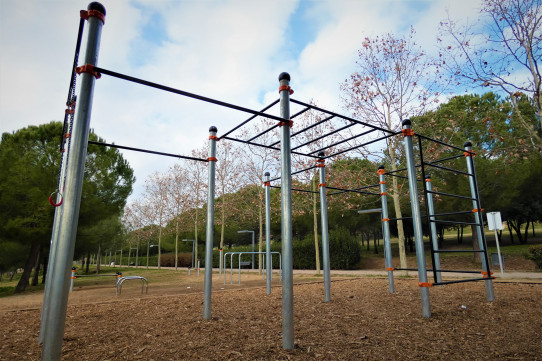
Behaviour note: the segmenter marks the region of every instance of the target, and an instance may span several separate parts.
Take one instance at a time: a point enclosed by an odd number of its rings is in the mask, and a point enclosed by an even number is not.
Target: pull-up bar
[[[89,140],[87,144],[91,144],[101,146],[105,146],[109,147],[122,149],[134,151],[147,153],[178,158],[198,161],[207,162],[210,160],[206,159],[192,157],[174,154],[155,151],[137,148],[112,144],[101,142],[93,141]]]

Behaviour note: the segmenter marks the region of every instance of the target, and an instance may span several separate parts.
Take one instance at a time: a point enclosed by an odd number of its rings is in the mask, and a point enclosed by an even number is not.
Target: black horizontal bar
[[[436,168],[453,172],[460,174],[465,174],[463,175],[471,176],[471,174],[467,172],[457,170],[452,168],[441,166],[434,164],[429,163],[425,163],[425,165]]]
[[[224,136],[222,136],[221,139],[225,139],[229,140],[243,143],[251,145],[258,146],[270,149],[277,150],[277,151],[281,149],[273,147],[258,143],[251,142],[244,140],[230,137]]]
[[[462,273],[475,274],[479,274],[482,272],[480,271],[474,271],[454,270],[443,270],[439,269],[435,270],[431,269],[426,269],[427,272],[431,272],[435,271],[435,272],[454,273]],[[418,271],[418,269],[416,268],[394,268],[394,272],[396,270],[415,271]]]
[[[407,170],[407,168],[400,168],[402,169],[397,169],[393,171],[385,172],[384,176],[385,175],[393,175],[395,173]]]
[[[358,148],[383,140],[401,133],[402,132],[396,132],[398,133],[389,134],[380,138],[370,141],[360,145],[355,146],[351,148],[344,150],[338,152],[330,155],[325,156],[324,159],[330,158],[347,152],[354,149]]]
[[[91,144],[101,146],[105,146],[109,147],[122,149],[134,151],[147,153],[152,154],[165,156],[178,158],[198,161],[207,162],[209,161],[206,159],[202,159],[193,157],[185,156],[174,154],[155,151],[137,148],[118,145],[100,142],[93,141],[89,140],[87,144]]]
[[[473,225],[478,225],[478,223],[466,222],[459,221],[441,220],[429,220],[429,221],[434,223],[451,224],[456,224]]]
[[[280,123],[278,123],[265,130],[249,139],[247,140],[250,141],[251,141],[258,138],[263,135],[279,127]],[[311,109],[309,108],[305,108],[305,109],[297,113],[290,117],[290,119],[292,119],[309,110]],[[280,143],[280,141],[272,144],[274,145],[278,143]],[[290,135],[290,137],[291,139],[292,135]]]
[[[394,174],[390,174],[390,176],[401,178],[405,179],[409,179],[407,178],[409,177],[400,175]]]
[[[453,197],[464,199],[472,200],[476,200],[475,198],[464,196],[452,194],[441,192],[429,191],[425,191],[428,193],[436,194],[441,195]]]
[[[412,217],[401,217],[399,218],[390,218],[389,221],[395,221],[399,220],[412,219]]]
[[[258,111],[221,101],[199,95],[152,82],[115,72],[102,68],[94,66],[94,70],[99,73],[147,86],[180,95],[203,101],[217,105],[263,117],[283,122],[286,120],[280,117],[268,114]]]
[[[379,193],[367,192],[362,192],[362,191],[346,189],[334,187],[330,187],[326,186],[327,189],[338,190],[338,191],[347,192],[351,192],[364,194],[375,195],[380,195]]]
[[[462,148],[454,146],[450,144],[434,139],[420,134],[415,134],[419,137],[433,142],[452,148],[463,152],[468,152],[474,155],[475,153],[472,151],[468,151]]]
[[[433,250],[434,253],[484,253],[487,251],[483,250]]]
[[[439,159],[434,161],[431,161],[425,164],[432,164],[444,162],[450,160],[459,158],[464,157],[464,154],[460,154],[460,155],[451,156],[446,158]]]
[[[350,127],[356,124],[354,123],[350,123],[338,129],[332,131],[310,140],[291,149],[293,149],[293,150],[297,149],[326,137],[334,134]],[[330,148],[332,145],[325,147],[312,152],[310,153],[315,153],[320,151],[324,149]]]
[[[377,130],[373,129],[371,129],[371,130],[358,134],[329,145],[325,147],[311,152],[310,154],[316,153],[325,149],[327,149],[343,143],[347,142],[351,140],[362,136],[370,133]],[[342,128],[338,130],[340,130],[344,129],[344,127]]]
[[[298,174],[315,168],[318,166],[316,165],[309,167],[304,169],[293,172],[290,174],[293,175]],[[281,177],[277,177],[275,178],[268,180],[271,181],[275,181],[281,179]]]
[[[253,115],[246,120],[241,123],[232,129],[221,136],[220,138],[222,138],[230,134],[241,127],[246,124],[250,121],[257,117],[257,115]],[[280,100],[281,99],[277,99],[269,105],[263,108],[260,112],[264,112],[272,107],[277,104]]]
[[[436,282],[432,283],[433,286],[444,285],[452,284],[470,282],[479,281],[492,280],[496,278],[494,277],[489,277],[485,278],[479,278],[467,279],[451,281]]]
[[[430,215],[428,216],[445,216],[449,215],[466,214],[470,214],[474,212],[470,211],[457,211],[459,212],[454,212],[438,213]]]
[[[333,112],[326,110],[322,108],[293,99],[290,99],[291,102],[294,103],[308,107],[310,107],[321,112],[336,116],[337,117],[357,123],[374,129],[380,130],[386,133],[392,133],[392,136],[393,135],[397,134],[387,129],[379,127],[377,127],[368,123],[363,122],[356,119],[352,118]]]
[[[319,193],[318,191],[306,190],[294,188],[291,188],[292,191],[295,191],[309,193],[314,193],[318,194]],[[272,188],[281,189],[281,186],[269,186]]]
[[[301,133],[314,127],[318,125],[335,117],[336,116],[330,116],[315,123],[305,128],[293,133],[291,136],[292,137],[293,137]],[[276,145],[280,143],[280,141],[274,142],[276,143],[271,144],[272,146]]]

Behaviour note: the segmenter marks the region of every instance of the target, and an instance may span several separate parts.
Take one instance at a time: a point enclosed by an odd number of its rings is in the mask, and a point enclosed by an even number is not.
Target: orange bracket
[[[415,131],[414,133],[413,129],[402,129],[401,131],[403,135],[403,136],[407,137],[405,136],[413,136],[415,135]]]
[[[477,154],[473,151],[465,151],[464,154],[465,157],[469,157],[470,156],[474,157]]]
[[[72,133],[66,133],[65,136],[65,138],[70,138],[71,134]]]
[[[101,74],[95,71],[94,70],[94,66],[91,64],[87,64],[79,67],[76,67],[75,70],[77,74],[85,73],[89,73],[93,75],[97,79],[101,78]]]
[[[433,285],[433,283],[429,282],[423,283],[425,282],[419,282],[418,285],[420,287],[432,287]]]
[[[387,222],[391,220],[388,218],[383,218],[382,220],[383,222]]]
[[[387,271],[394,271],[394,268],[392,267],[390,268],[386,268]]]
[[[73,114],[74,112],[74,108],[69,108],[65,110],[65,114]]]
[[[288,127],[292,128],[294,123],[292,120],[284,120],[279,122],[279,127],[281,127],[285,125],[290,126]]]
[[[381,195],[381,196],[389,194],[387,192],[383,192],[379,194]]]
[[[385,184],[388,182],[384,181],[380,181],[379,184]]]
[[[326,185],[326,183],[322,183],[317,186],[319,187],[325,187]]]
[[[263,182],[263,185],[266,186],[270,186],[270,181],[268,182]]]
[[[279,86],[279,93],[284,90],[287,90],[291,96],[294,92],[293,89],[288,85],[281,85],[283,86]]]
[[[86,20],[88,20],[89,17],[96,17],[101,20],[104,25],[105,23],[105,15],[102,13],[96,10],[91,10],[85,11],[87,10],[81,10],[80,13],[80,17]]]
[[[386,173],[385,169],[380,169],[376,172],[378,173],[376,174],[383,175]]]
[[[218,159],[214,157],[211,157],[207,158],[207,161],[212,161],[216,162],[217,160]]]
[[[213,140],[218,141],[219,139],[218,137],[214,135],[210,135],[209,138],[211,140]]]
[[[481,211],[482,212],[485,210],[483,209],[472,209],[472,212],[475,213]]]

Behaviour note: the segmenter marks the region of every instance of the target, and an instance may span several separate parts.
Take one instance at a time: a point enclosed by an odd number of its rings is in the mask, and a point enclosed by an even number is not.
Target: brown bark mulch
[[[281,287],[274,287],[271,295],[266,295],[265,287],[234,290],[217,290],[212,297],[213,321],[202,320],[203,294],[197,293],[165,296],[120,298],[113,301],[88,303],[69,303],[63,347],[63,359],[86,360],[361,360],[542,360],[542,284],[514,283],[495,283],[495,302],[487,302],[483,282],[465,283],[430,288],[432,318],[421,317],[420,295],[416,280],[396,279],[396,294],[389,294],[386,279],[345,279],[332,282],[332,302],[323,303],[323,283],[297,284],[294,289],[295,349],[290,351],[282,350],[281,302]],[[39,360],[41,351],[38,340],[40,311],[33,309],[0,312],[0,360]]]

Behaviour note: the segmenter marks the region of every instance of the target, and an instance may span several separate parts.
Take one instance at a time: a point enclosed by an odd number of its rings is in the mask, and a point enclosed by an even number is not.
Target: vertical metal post
[[[435,215],[434,217],[435,212],[432,193],[430,193],[432,190],[431,176],[426,174],[425,178],[425,182],[427,193],[426,195],[427,199],[427,210],[428,212],[432,246],[433,246],[432,250],[438,250],[438,243],[436,223],[434,221],[436,220]],[[440,271],[440,255],[438,252],[434,252],[433,257],[433,271],[435,278],[436,282],[442,282],[442,276]]]
[[[76,268],[74,267],[72,267],[70,281],[70,290],[68,291],[72,292],[73,291],[74,281],[76,277],[75,276]]]
[[[385,169],[383,165],[380,165],[377,172],[379,176],[379,180],[382,209],[381,213],[383,226],[384,251],[385,255],[385,266],[388,274],[389,292],[394,293],[395,292],[394,285],[394,275],[393,273],[394,269],[392,263],[391,238],[390,234],[389,221],[387,198],[385,175]]]
[[[475,223],[478,228],[477,234],[479,249],[484,251],[482,254],[482,266],[484,273],[484,278],[488,278],[483,282],[485,283],[486,295],[488,301],[492,301],[495,299],[491,273],[489,265],[489,261],[487,255],[487,245],[485,239],[483,218],[476,178],[473,159],[472,144],[469,140],[464,145],[465,151],[466,149],[465,156],[467,165],[467,169],[471,194],[472,200]]]
[[[256,269],[255,268],[255,237],[255,233],[256,232],[252,231],[252,264],[252,270]]]
[[[83,72],[81,76],[81,84],[74,124],[71,136],[70,159],[66,171],[66,183],[64,193],[63,211],[59,220],[59,228],[57,252],[55,263],[49,265],[49,270],[53,272],[49,294],[50,300],[46,318],[47,322],[47,329],[43,337],[42,360],[59,360],[61,356],[69,291],[69,271],[72,265],[79,213],[90,125],[92,103],[95,81],[95,74],[88,72]],[[101,33],[106,10],[100,3],[94,2],[88,5],[88,34],[85,64],[96,65],[98,57]]]
[[[412,214],[418,270],[419,285],[421,295],[422,313],[423,317],[431,317],[431,310],[429,296],[429,285],[427,278],[427,273],[423,240],[423,236],[420,207],[418,197],[417,180],[412,138],[414,134],[411,128],[411,121],[407,119],[402,122],[403,127],[402,131],[404,136],[405,155],[407,166],[408,177]]]
[[[272,260],[270,240],[271,236],[271,219],[270,196],[270,173],[266,171],[264,175],[265,177],[264,183],[265,189],[265,220],[266,254],[266,290],[267,294],[271,294],[272,268]]]
[[[197,262],[197,277],[199,277],[200,273],[200,259],[198,259]]]
[[[223,251],[221,247],[219,250],[219,280],[222,276],[223,261],[222,258]]]
[[[324,158],[325,154],[323,151],[318,153],[319,158],[317,161],[317,166],[319,169],[319,189],[320,195],[321,217],[322,241],[323,270],[324,276],[324,301],[329,302],[331,298],[330,295],[330,265],[329,242],[328,220],[326,191],[325,174],[325,160]]]
[[[291,121],[290,118],[290,93],[291,89],[289,83],[291,78],[288,73],[284,72],[279,75],[280,115],[284,120],[280,123],[281,127],[280,135],[281,147],[281,229],[283,264],[282,293],[282,325],[283,349],[294,349],[294,326],[293,303],[293,257],[292,234],[292,209],[291,190],[292,186],[291,169],[291,155],[290,132]]]
[[[209,142],[208,173],[208,189],[207,212],[205,261],[204,295],[204,302],[203,319],[208,320],[212,319],[211,312],[212,275],[213,267],[213,248],[214,226],[214,206],[215,184],[216,149],[216,143],[217,139],[216,135],[217,131],[216,127],[213,126],[209,128]]]

